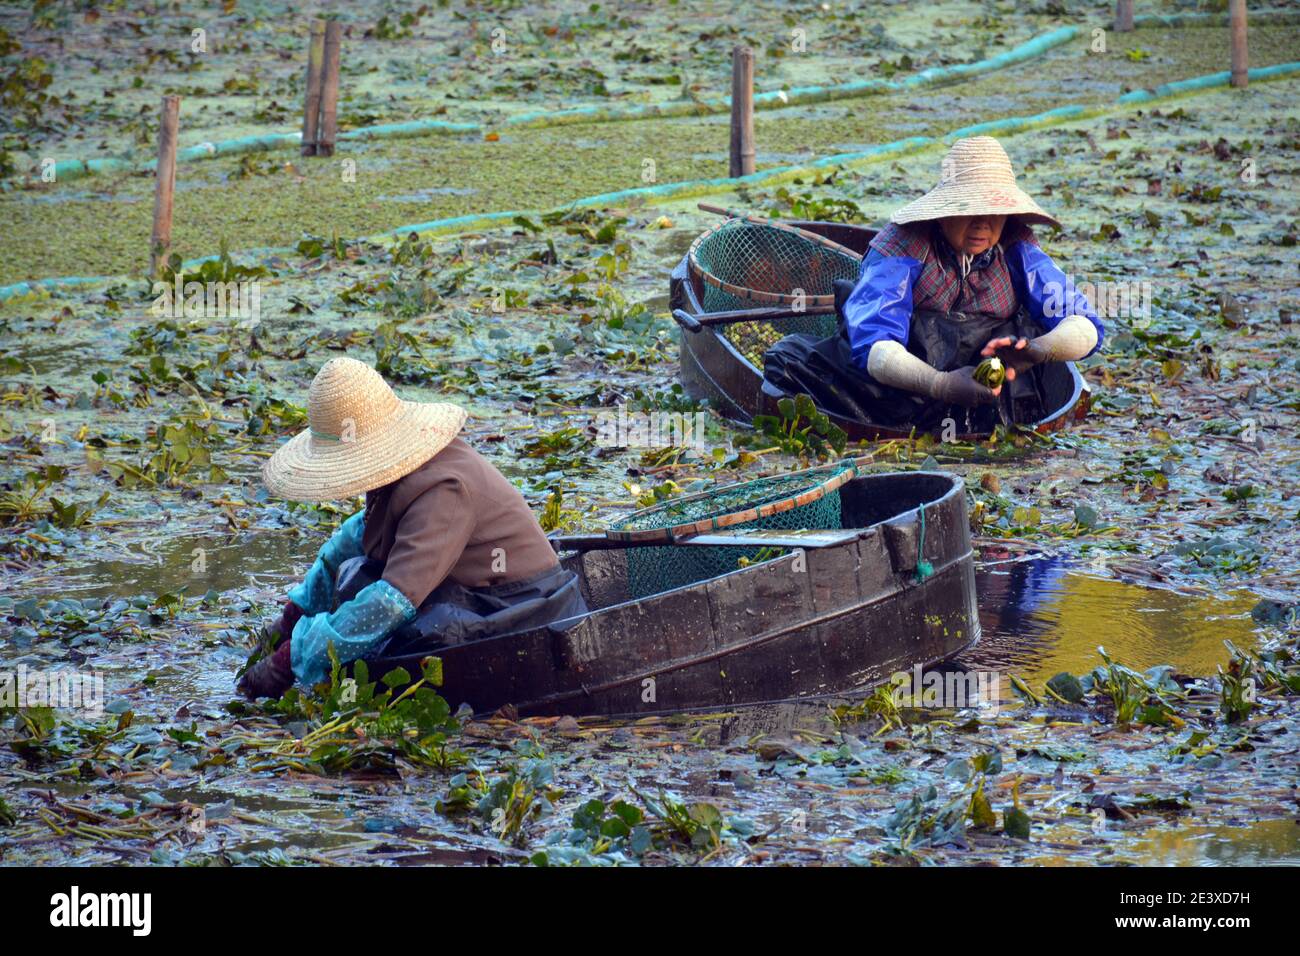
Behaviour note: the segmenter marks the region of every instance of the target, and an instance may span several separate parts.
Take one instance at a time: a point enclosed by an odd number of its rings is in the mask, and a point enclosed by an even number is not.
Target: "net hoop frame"
[[[832,468],[838,469],[822,482],[795,495],[736,511],[663,528],[620,530],[607,528],[604,533],[609,540],[638,545],[670,544],[696,535],[719,531],[737,525],[765,518],[813,503],[830,494],[858,476],[858,460],[850,459],[837,463],[771,477],[791,478],[805,473],[809,475]],[[670,506],[704,499],[722,492],[767,479],[759,478],[716,487],[677,498],[630,514],[624,520],[651,513]]]
[[[748,301],[771,305],[792,305],[797,299],[791,294],[768,292],[735,285],[719,278],[709,271],[698,261],[698,248],[712,236],[738,222],[760,225],[797,235],[804,239],[847,256],[859,262],[863,259],[862,255],[825,237],[777,220],[764,219],[758,216],[730,216],[704,232],[693,241],[688,252],[689,270],[702,281],[735,297]],[[803,296],[803,304],[810,306],[835,306],[834,293]]]

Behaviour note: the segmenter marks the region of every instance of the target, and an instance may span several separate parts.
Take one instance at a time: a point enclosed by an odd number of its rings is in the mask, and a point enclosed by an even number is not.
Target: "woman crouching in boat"
[[[418,652],[441,645],[518,631],[587,613],[576,575],[560,567],[557,556],[517,488],[459,437],[466,413],[455,405],[400,401],[378,373],[360,361],[339,357],[324,364],[311,384],[308,403],[309,429],[280,447],[263,468],[264,483],[273,494],[299,501],[341,500],[365,491],[365,508],[347,519],[323,547],[305,579],[290,591],[279,622],[281,640],[274,653],[247,669],[238,688],[248,698],[278,697],[296,681],[309,688],[329,677],[331,644],[340,663]]]
[[[1042,388],[1053,364],[1085,358],[1097,349],[1105,331],[1091,304],[1039,246],[1030,227],[1034,223],[1058,224],[1016,185],[1010,159],[996,139],[984,136],[958,140],[943,160],[939,185],[898,211],[872,240],[855,286],[837,282],[838,334],[820,341],[811,336],[789,336],[770,349],[764,360],[767,381],[788,394],[808,393],[826,411],[857,420],[907,429],[938,430],[946,418],[966,419],[970,431],[991,431],[1001,388],[982,385],[972,374],[983,358],[996,356],[1003,365],[1013,407],[1053,412]]]

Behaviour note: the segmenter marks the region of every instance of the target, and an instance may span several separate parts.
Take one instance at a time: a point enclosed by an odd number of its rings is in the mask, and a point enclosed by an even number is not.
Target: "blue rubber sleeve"
[[[858,283],[844,306],[844,316],[853,362],[865,373],[871,347],[878,341],[889,339],[907,345],[913,307],[912,288],[922,269],[922,263],[910,257],[886,256],[873,248],[864,260]]]
[[[328,650],[331,644],[340,663],[347,663],[362,657],[378,645],[383,638],[416,616],[416,609],[402,593],[381,579],[369,585],[332,613],[322,613],[300,619],[294,629],[291,648],[291,664],[294,675],[302,685],[310,687],[328,679],[331,667]]]
[[[362,537],[364,529],[364,511],[360,511],[345,520],[336,532],[325,543],[303,581],[288,592],[288,597],[308,615],[319,614],[330,610],[333,606],[334,586],[339,567],[344,561],[363,554]]]

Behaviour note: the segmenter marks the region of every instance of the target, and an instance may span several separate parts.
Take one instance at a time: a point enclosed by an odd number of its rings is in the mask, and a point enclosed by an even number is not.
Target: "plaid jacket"
[[[944,238],[936,221],[884,227],[871,242],[855,289],[844,306],[844,319],[855,364],[865,372],[871,345],[887,338],[907,345],[912,314],[915,309],[973,313],[1008,319],[1022,306],[1047,329],[1053,328],[1065,315],[1084,314],[1097,326],[1099,344],[1104,330],[1088,300],[1075,290],[1073,283],[1040,248],[1029,226],[1009,219],[999,244],[971,260],[965,276],[957,255]]]
[[[870,248],[884,257],[906,257],[921,263],[922,269],[912,285],[912,304],[914,309],[976,313],[1007,319],[1018,310],[1018,299],[1001,243],[972,259],[968,273],[963,279],[958,257],[943,237],[936,222],[923,222],[914,225],[888,225],[870,242]],[[1028,241],[1034,242],[1031,231],[1024,228]]]

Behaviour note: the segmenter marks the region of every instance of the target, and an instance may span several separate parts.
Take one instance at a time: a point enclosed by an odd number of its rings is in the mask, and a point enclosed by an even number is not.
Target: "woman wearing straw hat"
[[[1034,224],[1059,225],[1017,186],[1009,157],[996,139],[982,135],[957,141],[943,160],[939,185],[894,213],[889,224],[874,237],[855,286],[837,289],[840,318],[839,334],[819,342],[810,336],[789,336],[767,352],[765,374],[771,383],[786,393],[808,392],[824,410],[865,421],[930,429],[956,412],[969,416],[981,406],[994,406],[1001,392],[974,381],[972,372],[982,358],[997,355],[1003,362],[1013,398],[1031,393],[1037,365],[1081,359],[1096,350],[1105,331],[1092,306],[1039,246],[1030,227]]]
[[[296,680],[308,688],[329,677],[331,645],[341,663],[378,655],[400,645],[404,653],[533,627],[586,613],[575,574],[564,569],[517,488],[459,437],[466,413],[452,404],[400,401],[379,374],[363,362],[338,357],[327,362],[312,381],[308,401],[309,428],[278,449],[263,468],[264,483],[272,493],[294,500],[314,502],[345,499],[365,491],[365,508],[346,520],[321,550],[305,579],[290,591],[279,624],[281,640],[277,648],[246,671],[238,687],[247,697],[280,696]]]

